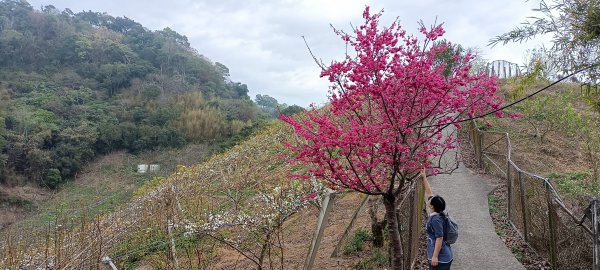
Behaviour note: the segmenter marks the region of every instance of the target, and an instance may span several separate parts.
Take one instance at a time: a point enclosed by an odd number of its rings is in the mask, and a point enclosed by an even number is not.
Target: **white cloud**
[[[513,0],[495,1],[461,0],[451,1],[433,0],[407,1],[387,0],[383,1],[311,0],[300,1],[290,0],[205,0],[201,1],[183,0],[162,1],[158,0],[141,1],[137,0],[72,1],[66,0],[32,0],[31,4],[35,7],[51,4],[60,9],[69,8],[75,12],[86,10],[105,12],[114,16],[126,16],[153,30],[168,27],[188,37],[192,46],[202,54],[229,67],[233,80],[247,84],[252,97],[257,94],[267,94],[276,98],[282,103],[306,105],[314,102],[320,104],[326,100],[327,82],[319,77],[320,70],[313,61],[301,37],[305,36],[313,52],[326,63],[343,57],[344,45],[330,29],[329,24],[333,24],[336,28],[349,30],[351,23],[358,26],[365,5],[372,5],[372,11],[386,9],[381,22],[388,24],[397,17],[408,33],[416,33],[417,23],[421,18],[428,26],[436,20],[443,23],[446,30],[445,38],[468,47],[480,47],[488,60],[501,59],[522,63],[525,48],[535,47],[537,41],[521,45],[486,47],[490,38],[508,31],[532,14],[530,9],[537,5],[536,1]]]

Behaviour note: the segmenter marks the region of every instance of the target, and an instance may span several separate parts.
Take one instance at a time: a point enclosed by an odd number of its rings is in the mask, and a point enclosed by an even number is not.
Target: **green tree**
[[[281,114],[288,116],[303,112],[306,110],[302,107],[297,105],[290,105],[292,106],[288,106],[281,110]]]
[[[267,115],[267,117],[277,117],[279,104],[277,100],[274,98],[268,95],[263,95],[257,94],[256,97],[255,102]]]
[[[228,77],[230,76],[230,72],[228,66],[227,68],[224,64],[217,62],[215,62],[215,67],[222,73],[224,77]]]
[[[94,145],[98,138],[98,130],[90,123],[86,122],[82,122],[79,126],[66,128],[62,130],[57,134],[58,140],[54,148],[53,147],[55,158],[57,161],[56,167],[61,169],[61,173],[63,177],[71,177],[75,175],[85,163],[91,160],[95,156]]]
[[[131,69],[125,64],[116,63],[118,64],[106,64],[101,66],[98,73],[97,78],[101,86],[105,87],[108,91],[108,96],[112,97],[119,89],[128,85],[131,78]]]
[[[278,102],[275,98],[268,96],[270,95],[265,95],[257,94],[255,100],[256,104],[264,108],[266,108],[275,109],[279,103]]]
[[[438,41],[436,46],[447,47],[444,51],[436,55],[437,65],[444,65],[445,67],[443,71],[444,76],[447,78],[451,77],[452,72],[457,66],[457,65],[461,64],[462,60],[467,52],[460,44],[452,44],[446,40]]]
[[[62,182],[62,178],[61,175],[60,170],[59,170],[55,168],[50,168],[52,169],[49,169],[45,179],[45,183],[51,188],[53,189],[58,187]]]

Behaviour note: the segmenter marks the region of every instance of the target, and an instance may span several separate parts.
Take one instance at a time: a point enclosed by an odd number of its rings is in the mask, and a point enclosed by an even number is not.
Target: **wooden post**
[[[550,239],[549,238],[550,244],[550,254],[552,267],[555,269],[558,269],[557,256],[557,252],[556,229],[556,225],[553,219],[554,217],[553,212],[554,214],[552,202],[551,188],[549,183],[547,179],[544,182],[546,188],[547,198],[549,223]]]
[[[325,226],[327,225],[328,218],[335,194],[330,191],[329,190],[323,199],[316,230],[314,235],[312,241],[304,266],[303,270],[311,270],[315,260]]]
[[[477,156],[479,167],[483,169],[484,168],[483,159],[483,148],[484,142],[483,144],[484,138],[484,133],[482,132],[476,131],[477,137],[477,147],[478,151]]]

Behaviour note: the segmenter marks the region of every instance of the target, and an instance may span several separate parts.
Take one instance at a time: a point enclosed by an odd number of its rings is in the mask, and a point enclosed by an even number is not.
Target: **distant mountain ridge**
[[[188,38],[168,28],[153,31],[126,17],[114,17],[104,13],[89,11],[75,13],[68,9],[61,11],[50,5],[36,11],[26,0],[1,0],[0,5],[0,183],[13,184],[32,182],[53,188],[76,174],[84,164],[99,155],[123,149],[134,153],[152,149],[179,147],[191,142],[219,142],[255,125],[260,118],[268,117],[249,98],[247,85],[231,81],[228,68],[219,62],[214,63],[189,46]]]

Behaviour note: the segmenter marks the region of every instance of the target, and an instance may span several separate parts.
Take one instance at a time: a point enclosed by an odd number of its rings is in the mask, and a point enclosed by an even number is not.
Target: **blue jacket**
[[[438,213],[434,213],[428,217],[426,228],[427,238],[427,257],[430,262],[433,254],[436,239],[444,236],[444,218]],[[442,241],[442,247],[438,256],[438,261],[441,263],[447,263],[453,260],[453,256],[451,246]]]

